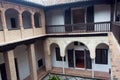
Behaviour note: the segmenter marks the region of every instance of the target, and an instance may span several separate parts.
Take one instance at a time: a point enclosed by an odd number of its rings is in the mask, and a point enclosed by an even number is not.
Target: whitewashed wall
[[[110,9],[110,5],[95,5],[94,8],[94,22],[99,22],[110,21],[110,20],[111,16],[110,18],[111,13]]]
[[[54,10],[47,12],[46,17],[47,23],[45,24],[50,25],[64,25],[64,10]]]
[[[47,12],[46,17],[46,24],[49,25],[64,25],[64,10],[55,10]],[[61,26],[57,27],[51,27],[47,28],[47,31],[50,32],[64,32],[65,30],[64,26]]]
[[[119,14],[120,16],[120,1],[117,6],[117,14]]]
[[[39,41],[38,40],[35,44],[35,49],[36,57],[36,61],[37,69],[39,69],[38,62],[38,60],[42,59],[43,61],[43,66],[40,67],[40,68],[44,66],[44,56],[43,49],[44,51],[43,46],[43,42]]]
[[[120,21],[120,2],[118,3],[117,4],[117,12],[116,17],[119,18],[119,23]],[[117,21],[118,21],[118,20],[117,19]]]
[[[95,5],[94,8],[94,22],[103,22],[110,21],[111,16],[111,12],[110,5]],[[99,30],[103,31],[110,30],[110,24],[107,24],[107,27],[106,24],[102,24],[98,25],[96,23],[95,27],[95,31],[101,31]]]
[[[22,80],[26,78],[29,74],[29,68],[28,55],[27,47],[24,45],[23,45],[16,47],[16,48],[14,52],[15,52],[15,58],[17,59],[18,65],[18,69],[20,80]]]

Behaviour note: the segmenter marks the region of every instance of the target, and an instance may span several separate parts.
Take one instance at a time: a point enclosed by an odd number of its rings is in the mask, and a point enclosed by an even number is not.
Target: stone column
[[[7,29],[6,20],[5,14],[5,10],[3,9],[2,8],[1,15],[1,21],[3,29],[3,30]]]
[[[45,59],[45,63],[46,71],[48,71],[52,70],[51,58],[50,53],[50,48],[48,47],[51,47],[47,45],[47,42],[44,42],[44,51]]]
[[[94,69],[95,59],[92,59],[92,78],[96,78],[95,77]]]
[[[8,29],[7,28],[6,19],[5,14],[5,10],[3,8],[1,11],[1,22],[3,30],[4,36],[4,40],[6,43],[6,34],[8,33],[6,33]]]
[[[37,80],[37,72],[36,61],[35,57],[36,59],[35,55],[35,51],[34,44],[29,44],[31,45],[27,45],[28,51],[28,56],[29,62],[30,74],[31,80]]]
[[[65,74],[65,70],[64,63],[64,57],[62,57],[63,67],[63,74]]]
[[[6,68],[7,78],[7,80],[17,80],[16,71],[14,57],[14,53],[12,49],[11,51],[10,51],[3,53],[4,57],[5,64]]]
[[[22,39],[24,34],[23,31],[24,31],[22,18],[22,13],[20,11],[18,14],[18,25],[21,31],[21,37]]]
[[[34,13],[31,13],[31,18],[30,16],[31,20],[31,25],[33,29],[33,37],[35,34],[35,28],[34,23],[35,25],[34,20]]]
[[[39,12],[41,13],[41,17],[40,17],[42,29],[42,34],[45,34],[46,33],[45,29],[46,31],[45,26],[45,15],[44,11]]]

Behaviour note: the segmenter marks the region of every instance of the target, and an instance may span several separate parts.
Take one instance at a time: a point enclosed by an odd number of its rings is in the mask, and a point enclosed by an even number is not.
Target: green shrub
[[[48,80],[59,80],[61,79],[57,76],[50,76]]]

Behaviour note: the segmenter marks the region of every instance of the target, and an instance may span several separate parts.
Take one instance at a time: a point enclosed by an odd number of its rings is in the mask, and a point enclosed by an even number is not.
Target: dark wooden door
[[[70,67],[74,67],[74,61],[73,50],[68,50],[68,66]]]
[[[6,72],[5,63],[1,64],[0,65],[1,76],[2,80],[7,80],[7,76]]]
[[[73,23],[73,24],[80,23],[85,23],[85,9],[74,9],[76,10],[72,10]]]
[[[86,58],[86,69],[92,69],[92,62],[90,61],[92,61],[90,57],[90,52],[87,50],[85,50]]]
[[[19,76],[18,67],[17,58],[14,59],[15,63],[15,66],[16,70],[17,80],[19,80]]]

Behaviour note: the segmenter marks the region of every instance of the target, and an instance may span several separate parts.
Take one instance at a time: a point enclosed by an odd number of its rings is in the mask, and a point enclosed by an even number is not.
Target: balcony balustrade
[[[49,25],[45,26],[47,27],[47,33],[67,33],[65,32],[71,33],[75,32],[76,34],[76,32],[80,33],[81,32],[107,32],[111,31],[111,22],[97,22],[95,23],[83,23],[73,24],[59,25]]]
[[[72,24],[58,25],[48,25],[46,26],[47,32],[48,34],[53,33],[67,33],[65,32],[70,33],[74,33],[79,32],[77,33],[84,32],[107,32],[111,31],[111,22],[97,22],[95,23],[84,23]]]

